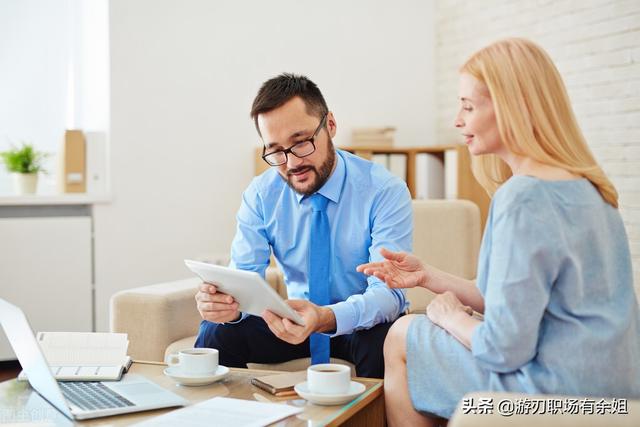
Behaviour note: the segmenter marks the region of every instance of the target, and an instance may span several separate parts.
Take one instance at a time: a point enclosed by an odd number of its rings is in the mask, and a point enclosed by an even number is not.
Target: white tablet
[[[191,260],[184,260],[186,266],[205,282],[214,285],[221,292],[232,296],[239,305],[239,311],[261,317],[262,312],[267,309],[280,316],[288,319],[304,327],[304,321],[300,315],[287,305],[277,292],[256,272],[245,271]]]

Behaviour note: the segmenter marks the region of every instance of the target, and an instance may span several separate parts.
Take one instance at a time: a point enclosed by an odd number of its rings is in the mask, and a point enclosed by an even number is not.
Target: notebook
[[[295,395],[294,386],[299,383],[306,381],[307,377],[307,373],[305,369],[304,371],[288,372],[289,373],[267,375],[267,376],[256,377],[251,380],[252,384],[276,396],[282,396]]]
[[[56,380],[63,381],[119,381],[123,373],[127,371],[131,363],[131,358],[127,356],[128,340],[127,334],[119,333],[50,332],[39,332],[36,337],[38,343],[49,365]],[[19,376],[18,380],[27,380],[24,370]]]

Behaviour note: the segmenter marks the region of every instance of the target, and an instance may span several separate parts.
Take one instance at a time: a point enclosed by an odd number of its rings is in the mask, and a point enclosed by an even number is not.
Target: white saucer
[[[322,394],[312,393],[308,388],[307,381],[295,385],[294,390],[303,398],[314,404],[321,405],[339,405],[348,402],[352,400],[365,391],[366,387],[362,384],[351,380],[348,392],[344,394]]]
[[[181,373],[178,367],[168,367],[164,370],[164,374],[168,376],[180,384],[188,386],[198,386],[210,384],[220,380],[227,376],[230,371],[230,369],[224,366],[219,365],[217,370],[212,373],[204,375],[189,375]]]

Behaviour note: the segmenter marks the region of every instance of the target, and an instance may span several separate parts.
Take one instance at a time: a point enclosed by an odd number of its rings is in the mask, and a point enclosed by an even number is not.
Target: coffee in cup
[[[218,369],[219,359],[219,355],[218,350],[209,348],[191,348],[180,350],[179,352],[168,355],[165,362],[171,367],[177,368],[182,374],[189,375],[202,375],[213,374]]]
[[[327,363],[329,364],[318,364],[310,366],[307,370],[307,385],[311,393],[318,394],[325,394],[334,395],[348,393],[351,380],[351,368],[345,365]]]

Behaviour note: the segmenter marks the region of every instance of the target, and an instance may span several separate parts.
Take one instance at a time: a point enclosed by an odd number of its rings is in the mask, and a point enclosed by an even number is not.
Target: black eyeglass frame
[[[300,158],[306,157],[312,154],[316,151],[315,140],[320,131],[324,126],[328,113],[329,112],[325,113],[318,126],[311,137],[297,142],[293,145],[287,149],[283,150],[277,150],[270,153],[265,153],[267,147],[263,146],[262,154],[261,158],[270,166],[279,166],[288,162],[288,155],[292,154],[297,157]],[[298,145],[309,142],[310,142],[313,148],[313,150],[308,153],[304,155],[298,155],[293,151]],[[267,158],[268,157],[278,153],[284,153],[284,161],[279,163],[274,164],[268,161]]]

